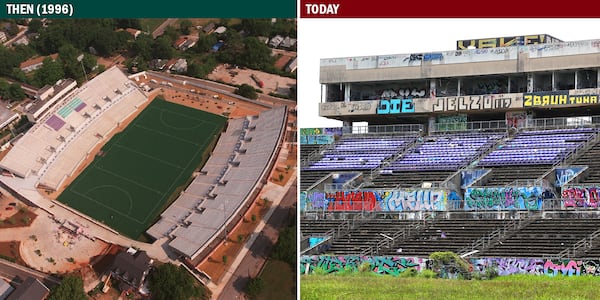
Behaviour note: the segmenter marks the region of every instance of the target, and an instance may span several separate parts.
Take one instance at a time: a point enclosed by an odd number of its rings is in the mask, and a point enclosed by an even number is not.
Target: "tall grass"
[[[498,277],[492,280],[466,280],[432,279],[413,277],[374,276],[363,273],[357,273],[353,275],[345,274],[341,276],[333,275],[302,275],[301,280],[300,299],[317,299],[321,300],[332,299],[358,299],[362,300],[367,299],[466,299],[470,300],[483,299],[553,299],[600,299],[600,294],[596,285],[600,283],[600,277],[584,276],[577,276],[569,277],[559,276],[555,277],[528,275],[518,275]]]

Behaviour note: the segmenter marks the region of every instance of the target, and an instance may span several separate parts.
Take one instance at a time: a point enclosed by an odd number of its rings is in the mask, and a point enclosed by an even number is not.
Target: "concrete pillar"
[[[435,98],[437,94],[436,85],[436,81],[434,80],[430,80],[430,92],[429,97],[431,98]]]
[[[351,83],[344,83],[344,100],[345,102],[349,102],[350,100]]]
[[[533,93],[534,89],[534,78],[533,74],[529,73],[528,75],[527,73],[527,93]]]

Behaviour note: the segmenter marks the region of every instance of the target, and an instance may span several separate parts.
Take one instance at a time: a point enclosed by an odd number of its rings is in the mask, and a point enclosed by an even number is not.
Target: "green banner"
[[[188,18],[297,18],[297,0],[273,0],[251,1],[236,0],[222,1],[193,1],[181,0],[159,1],[142,1],[136,0],[132,1],[112,0],[95,1],[73,0],[47,0],[43,1],[37,0],[26,1],[20,0],[7,0],[2,6],[0,18],[163,18],[167,17]]]

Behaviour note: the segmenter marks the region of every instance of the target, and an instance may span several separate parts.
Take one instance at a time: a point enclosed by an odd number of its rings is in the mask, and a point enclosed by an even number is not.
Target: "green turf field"
[[[225,125],[226,118],[164,101],[158,97],[143,110],[124,131],[114,136],[102,149],[103,154],[99,155],[67,188],[57,199],[62,202],[106,224],[125,235],[138,239],[157,217],[176,188],[184,184],[202,161],[203,156]]]

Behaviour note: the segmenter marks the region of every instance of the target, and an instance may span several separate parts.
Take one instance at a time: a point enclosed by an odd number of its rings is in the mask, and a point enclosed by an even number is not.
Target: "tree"
[[[269,36],[271,29],[272,25],[270,19],[256,19],[253,18],[249,19],[242,19],[241,25],[242,29],[251,36]]]
[[[260,277],[255,277],[250,279],[246,287],[246,292],[250,299],[255,299],[261,292],[264,288],[265,284],[264,280]]]
[[[212,35],[201,35],[198,40],[196,44],[192,49],[194,51],[198,53],[202,53],[207,52],[211,50],[212,46],[216,44],[217,40],[216,36],[211,34]]]
[[[278,240],[273,249],[272,257],[276,259],[284,261],[288,263],[292,267],[296,265],[296,226],[290,226],[292,227],[287,227],[280,231]]]
[[[41,67],[37,70],[34,75],[34,84],[40,87],[47,85],[52,85],[56,83],[60,79],[64,78],[64,73],[63,68],[59,62],[55,61],[50,57],[45,58]]]
[[[163,35],[155,40],[152,53],[153,58],[165,59],[169,59],[173,57],[174,53],[174,48],[172,47],[172,43],[169,39],[169,38]]]
[[[162,300],[187,300],[192,298],[195,299],[210,299],[210,291],[198,283],[196,281],[182,266],[178,267],[170,263],[166,263],[159,266],[149,274],[149,288],[152,294],[153,299]]]
[[[261,42],[255,37],[249,37],[244,40],[244,53],[241,59],[241,64],[246,66],[252,69],[256,69],[265,70],[268,66],[272,66],[274,62],[274,59],[272,55],[272,50],[265,44]]]
[[[40,19],[33,19],[29,22],[28,27],[28,32],[33,33],[35,33],[39,32],[42,28],[42,23]]]
[[[83,282],[82,278],[76,275],[71,274],[66,276],[62,281],[61,284],[52,289],[48,298],[48,300],[84,300],[88,299],[86,294],[83,288]]]
[[[180,24],[180,32],[184,35],[189,35],[190,33],[190,27],[192,26],[192,22],[190,20],[186,19],[182,20],[181,19],[179,26]]]
[[[236,89],[234,93],[240,95],[249,99],[257,99],[258,97],[258,95],[255,89],[251,86],[247,84],[243,84],[237,89]]]
[[[12,101],[18,101],[22,100],[26,96],[20,84],[16,83],[14,83],[9,86],[9,100]]]

